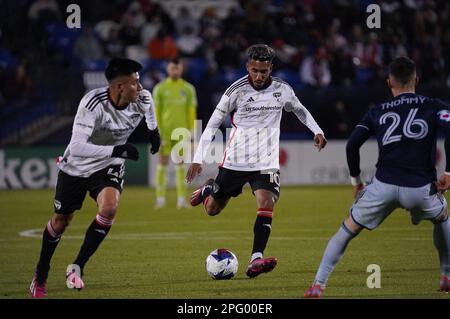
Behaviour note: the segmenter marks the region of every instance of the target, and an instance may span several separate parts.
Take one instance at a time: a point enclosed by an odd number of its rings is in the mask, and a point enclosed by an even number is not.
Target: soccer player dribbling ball
[[[271,76],[272,64],[275,54],[272,48],[263,44],[256,44],[247,49],[247,75],[237,80],[226,90],[211,117],[200,139],[198,148],[185,180],[189,183],[202,171],[202,166],[215,133],[228,114],[230,113],[233,126],[216,179],[210,179],[192,194],[190,201],[192,206],[196,206],[202,203],[208,215],[213,216],[219,214],[225,207],[231,197],[237,197],[246,183],[250,184],[257,206],[253,245],[250,261],[245,274],[251,278],[273,270],[278,260],[274,257],[264,258],[263,254],[271,232],[274,207],[280,195],[279,153],[280,123],[283,109],[294,113],[314,134],[314,143],[319,151],[327,144],[323,132],[309,112],[299,101],[290,85],[278,78]]]

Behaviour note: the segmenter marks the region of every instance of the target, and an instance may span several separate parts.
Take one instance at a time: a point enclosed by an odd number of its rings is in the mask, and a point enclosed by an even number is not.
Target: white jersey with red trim
[[[290,85],[278,78],[272,76],[270,85],[263,89],[257,90],[251,85],[247,75],[233,83],[225,92],[212,115],[202,135],[194,157],[193,163],[204,163],[208,153],[208,149],[215,134],[227,115],[230,113],[233,127],[228,140],[221,166],[231,170],[248,171],[268,170],[279,169],[279,150],[280,124],[283,110],[294,112],[301,122],[305,125],[315,134],[323,134],[323,132],[307,109],[299,101]]]
[[[154,130],[157,126],[154,110],[154,105],[151,94],[148,90],[142,90],[139,94],[137,102],[130,103],[123,109],[117,109],[111,102],[108,95],[108,87],[102,87],[88,92],[81,100],[74,120],[72,132],[72,139],[63,156],[58,162],[58,167],[66,173],[73,176],[88,177],[93,173],[114,164],[122,164],[125,160],[121,158],[111,158],[112,148],[117,145],[125,144],[131,134],[139,124],[144,117],[146,121],[148,128]],[[71,151],[71,147],[80,137],[86,136],[84,143],[95,150],[90,155],[74,156]]]

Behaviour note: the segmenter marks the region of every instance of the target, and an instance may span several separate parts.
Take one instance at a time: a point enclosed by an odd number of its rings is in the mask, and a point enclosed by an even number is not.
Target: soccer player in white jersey
[[[217,215],[227,204],[231,197],[237,197],[242,191],[243,186],[248,182],[256,199],[257,213],[254,229],[254,237],[252,253],[246,272],[247,276],[251,278],[272,270],[278,264],[275,257],[264,258],[263,253],[270,235],[274,207],[279,197],[280,189],[279,166],[279,145],[280,123],[283,109],[294,112],[301,122],[313,132],[315,145],[319,151],[327,144],[323,132],[306,108],[300,103],[293,90],[286,82],[271,76],[272,64],[275,54],[273,49],[262,43],[250,47],[247,51],[247,67],[248,75],[234,82],[225,92],[210,119],[200,139],[199,145],[185,179],[189,184],[201,171],[211,142],[215,133],[227,115],[230,114],[233,126],[222,161],[219,166],[219,172],[215,180],[210,179],[200,188],[193,193],[190,201],[193,206],[203,203],[206,211],[210,216]]]
[[[151,154],[157,153],[160,145],[160,138],[155,117],[153,101],[150,92],[144,89],[139,81],[139,71],[143,68],[137,61],[121,58],[116,58],[111,60],[104,73],[110,85],[88,92],[81,100],[74,121],[71,140],[63,155],[58,161],[59,170],[54,201],[54,214],[44,229],[40,256],[30,288],[32,298],[41,298],[46,296],[46,282],[50,266],[50,261],[63,233],[70,222],[75,211],[81,208],[87,191],[96,202],[98,207],[97,215],[87,230],[84,241],[74,262],[67,267],[66,283],[69,288],[83,289],[84,285],[82,278],[84,266],[106,236],[114,221],[123,184],[125,159],[138,160],[138,150],[131,144],[126,141],[144,117],[150,133]]]

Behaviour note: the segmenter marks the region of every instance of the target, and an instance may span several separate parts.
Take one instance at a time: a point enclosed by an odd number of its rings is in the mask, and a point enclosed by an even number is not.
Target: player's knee
[[[206,211],[209,216],[214,216],[220,213],[221,209],[219,206],[209,206],[211,207],[206,207]]]
[[[114,219],[115,216],[118,208],[118,203],[114,203],[113,202],[109,203],[106,203],[99,208],[99,212],[98,213],[102,216],[108,219]]]
[[[275,197],[273,197],[261,199],[258,202],[258,206],[264,208],[269,209],[273,209],[274,205],[276,201]]]

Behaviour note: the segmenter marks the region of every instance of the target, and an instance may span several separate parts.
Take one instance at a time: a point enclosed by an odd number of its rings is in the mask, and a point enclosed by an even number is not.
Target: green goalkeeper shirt
[[[170,139],[170,135],[175,128],[183,128],[192,129],[196,118],[196,114],[197,100],[196,91],[193,85],[182,79],[174,80],[169,77],[156,85],[153,90],[153,100],[154,100],[157,123],[163,139]]]

